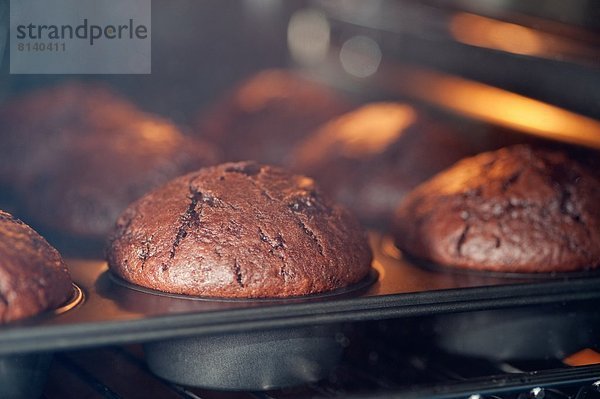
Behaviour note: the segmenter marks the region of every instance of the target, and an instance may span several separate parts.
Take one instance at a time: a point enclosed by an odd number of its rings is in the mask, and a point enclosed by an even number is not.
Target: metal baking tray
[[[75,260],[68,261],[74,281],[83,291],[85,298],[78,306],[64,313],[7,325],[0,328],[0,355],[70,349],[122,343],[155,341],[205,335],[256,331],[409,316],[438,314],[519,306],[559,303],[600,297],[600,274],[596,272],[546,275],[506,275],[460,272],[416,264],[400,255],[390,238],[373,233],[371,239],[374,255],[373,267],[376,272],[376,281],[362,289],[331,295],[280,300],[216,300],[151,294],[123,286],[110,277],[105,261]]]

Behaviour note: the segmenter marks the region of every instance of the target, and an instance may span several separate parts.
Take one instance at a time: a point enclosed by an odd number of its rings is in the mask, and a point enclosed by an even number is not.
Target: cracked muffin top
[[[59,253],[53,248],[38,234],[28,226],[8,213],[0,211],[0,324],[35,315],[49,309],[56,308],[65,302],[72,293],[72,286],[70,277],[66,267]]]
[[[249,298],[298,296],[329,291],[358,282],[368,274],[372,257],[366,235],[356,219],[343,208],[325,197],[310,178],[292,174],[282,169],[250,162],[224,164],[204,169],[178,178],[153,191],[132,204],[120,217],[109,245],[108,261],[112,271],[131,283],[165,292],[212,297]]]
[[[507,272],[553,272],[589,269],[600,266],[600,181],[587,169],[561,152],[547,151],[519,145],[465,159],[416,188],[397,209],[395,221],[396,242],[400,249],[416,256],[444,265],[466,268]]]

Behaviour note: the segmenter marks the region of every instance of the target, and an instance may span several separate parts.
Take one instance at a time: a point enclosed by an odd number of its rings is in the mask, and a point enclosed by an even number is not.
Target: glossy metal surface
[[[157,375],[170,381],[181,384],[215,389],[238,390],[266,390],[301,385],[323,379],[336,367],[341,359],[343,348],[340,340],[336,340],[337,325],[324,325],[288,329],[259,331],[250,333],[242,332],[233,334],[204,336],[148,343],[144,345],[146,360],[151,370]]]
[[[502,276],[486,273],[459,272],[428,266],[418,266],[402,256],[394,247],[391,240],[374,234],[371,238],[375,256],[373,267],[377,272],[377,280],[369,286],[341,294],[281,300],[265,300],[243,301],[237,300],[191,299],[146,293],[117,284],[107,275],[107,264],[102,261],[68,261],[75,282],[84,291],[85,301],[75,308],[62,314],[5,326],[0,329],[0,354],[31,352],[97,346],[116,343],[139,342],[180,338],[203,335],[256,331],[353,321],[498,308],[511,306],[534,305],[600,297],[600,276],[596,273],[552,275],[514,275]]]

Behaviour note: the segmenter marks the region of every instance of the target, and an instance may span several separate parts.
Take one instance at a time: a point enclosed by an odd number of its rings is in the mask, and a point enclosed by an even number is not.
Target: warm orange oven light
[[[586,348],[567,357],[563,359],[563,363],[572,366],[579,366],[595,364],[600,364],[600,353],[590,348]]]
[[[523,26],[473,14],[460,12],[454,15],[450,20],[448,28],[455,40],[468,45],[511,53],[552,59],[557,58],[569,58],[584,59],[597,57],[597,51],[590,47],[583,45],[578,41]]]
[[[492,19],[471,14],[463,13],[459,13],[453,17],[449,25],[450,31],[454,38],[460,42],[475,46],[500,50],[518,54],[531,55],[542,55],[545,51],[545,47],[542,35],[531,29],[516,24],[499,21]]]
[[[381,76],[381,82],[389,88],[390,84],[396,85],[396,89],[411,96],[473,118],[512,129],[547,138],[600,149],[600,121],[574,113],[552,105],[488,85],[436,72],[408,67],[386,66]]]

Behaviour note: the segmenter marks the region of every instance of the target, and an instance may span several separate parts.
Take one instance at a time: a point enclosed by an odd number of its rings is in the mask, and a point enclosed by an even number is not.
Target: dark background
[[[287,27],[293,12],[309,7],[324,10],[334,22],[350,14],[354,21],[332,32],[332,43],[354,32],[362,33],[364,27],[393,31],[397,39],[394,44],[384,49],[384,57],[454,73],[530,96],[600,119],[600,3],[592,0],[563,1],[469,0],[387,1],[383,0],[363,1],[235,0],[211,1],[180,0],[152,1],[152,75],[10,75],[7,48],[0,64],[0,102],[21,91],[53,83],[66,78],[106,80],[147,110],[162,114],[180,122],[189,122],[196,111],[244,76],[268,67],[293,67],[287,48]],[[510,54],[458,44],[448,36],[444,24],[455,11],[474,13],[566,37],[588,49],[592,55],[587,57],[566,59],[562,53],[553,54],[547,59]],[[0,30],[0,44],[7,33],[8,0],[0,0],[0,21],[6,28]],[[371,33],[377,41],[381,35]]]

